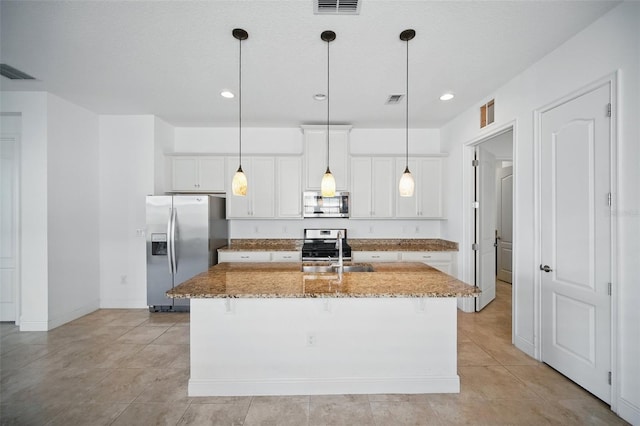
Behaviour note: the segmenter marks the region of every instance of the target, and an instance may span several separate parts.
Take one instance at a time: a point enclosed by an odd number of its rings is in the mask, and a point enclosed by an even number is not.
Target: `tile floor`
[[[152,314],[144,310],[100,310],[49,332],[19,332],[13,324],[0,323],[0,425],[288,425],[443,425],[456,424],[491,425],[508,424],[609,425],[626,423],[611,412],[606,405],[550,368],[535,361],[511,345],[511,285],[498,283],[498,297],[481,314],[458,314],[459,346],[458,364],[462,390],[460,394],[404,395],[352,395],[318,396],[193,398],[187,397],[187,382],[189,375],[189,314]]]

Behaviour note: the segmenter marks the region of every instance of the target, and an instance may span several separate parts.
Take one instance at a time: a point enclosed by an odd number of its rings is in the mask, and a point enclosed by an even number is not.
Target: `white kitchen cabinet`
[[[399,252],[395,251],[360,251],[352,250],[352,262],[394,262],[398,261],[400,257]]]
[[[402,251],[400,255],[401,260],[407,262],[420,262],[424,263],[450,275],[455,275],[457,272],[457,259],[456,252],[448,251],[443,252],[427,251],[414,252]]]
[[[274,262],[301,262],[301,251],[299,250],[297,251],[275,251],[271,252],[271,260]]]
[[[395,201],[396,206],[395,218],[444,219],[443,178],[445,158],[439,157],[418,157],[409,160],[409,167],[415,182],[415,191],[413,197],[401,197],[396,189],[395,194]],[[404,158],[396,158],[395,185],[397,187],[400,177],[405,169],[406,161]]]
[[[326,126],[318,125],[309,125],[307,126],[302,126],[304,133],[305,182],[305,190],[312,191],[319,191],[322,178],[326,170],[327,164],[327,151]],[[349,143],[349,135],[351,126],[340,125],[332,126],[330,128],[329,155],[330,169],[336,181],[336,190],[341,191],[347,191],[349,182],[348,178],[349,174],[348,167],[349,151],[348,147]]]
[[[276,171],[277,217],[287,219],[298,218],[302,218],[302,161],[301,157],[277,157]]]
[[[231,188],[231,183],[233,174],[238,167],[238,157],[227,157],[227,169],[233,171],[230,175],[227,186],[227,218],[234,219],[247,219],[274,218],[275,214],[275,157],[259,157],[243,157],[242,166],[244,172],[247,178],[248,187],[246,196],[239,196],[233,195]]]
[[[301,251],[259,251],[255,250],[251,251],[223,251],[218,251],[218,263],[227,262],[301,262]]]
[[[351,162],[351,218],[392,218],[393,214],[395,181],[394,176],[394,158],[388,157],[352,157]]]
[[[265,251],[218,251],[218,263],[229,262],[271,262],[271,252]]]
[[[171,180],[170,191],[175,192],[224,192],[226,178],[224,157],[210,156],[168,156],[171,167]]]

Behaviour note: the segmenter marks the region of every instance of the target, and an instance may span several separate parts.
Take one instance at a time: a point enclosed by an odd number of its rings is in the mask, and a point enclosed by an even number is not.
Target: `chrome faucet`
[[[343,259],[343,246],[342,239],[343,241],[343,236],[341,231],[338,231],[336,243],[336,247],[338,250],[338,262],[336,263],[331,264],[331,267],[333,267],[337,268],[337,273],[341,276],[344,270]]]

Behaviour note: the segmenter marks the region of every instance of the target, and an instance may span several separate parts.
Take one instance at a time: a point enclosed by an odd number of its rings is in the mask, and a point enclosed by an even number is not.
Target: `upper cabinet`
[[[405,168],[406,163],[404,158],[396,158],[395,181],[395,185],[396,189],[395,194],[396,208],[395,217],[412,219],[416,218],[427,219],[445,219],[443,192],[443,178],[445,158],[441,157],[415,157],[409,160],[409,167],[415,182],[415,191],[413,197],[401,197],[397,190],[400,178]]]
[[[171,168],[169,192],[225,192],[225,178],[226,178],[224,157],[202,156],[167,156]]]
[[[277,217],[287,219],[302,218],[302,161],[301,157],[278,157],[276,160],[276,169]]]
[[[351,157],[351,218],[393,218],[395,180],[394,173],[395,161],[394,157]]]
[[[305,170],[304,190],[313,191],[319,191],[321,181],[327,167],[327,131],[326,126],[318,125],[304,125],[302,127],[304,134],[304,148]],[[329,135],[329,163],[330,169],[336,180],[336,190],[340,191],[344,191],[348,190],[349,182],[348,164],[349,160],[349,134],[352,126],[340,125],[331,125]]]
[[[275,217],[275,157],[255,157],[243,157],[242,168],[247,178],[248,187],[246,196],[236,196],[232,194],[231,187],[232,175],[231,173],[228,180],[227,199],[227,217],[231,219],[248,219],[271,218]],[[238,167],[238,157],[227,157],[227,169],[235,171]]]

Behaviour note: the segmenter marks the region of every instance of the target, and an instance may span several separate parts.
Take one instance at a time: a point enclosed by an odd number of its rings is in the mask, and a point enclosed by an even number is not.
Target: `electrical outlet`
[[[316,346],[317,341],[316,337],[314,333],[308,333],[306,338],[307,346],[311,347]]]
[[[420,230],[420,228],[421,227],[417,226],[415,228],[415,233],[418,234],[419,234]]]
[[[121,275],[120,278],[120,283],[121,285],[125,285],[128,284],[127,279],[127,275]]]

